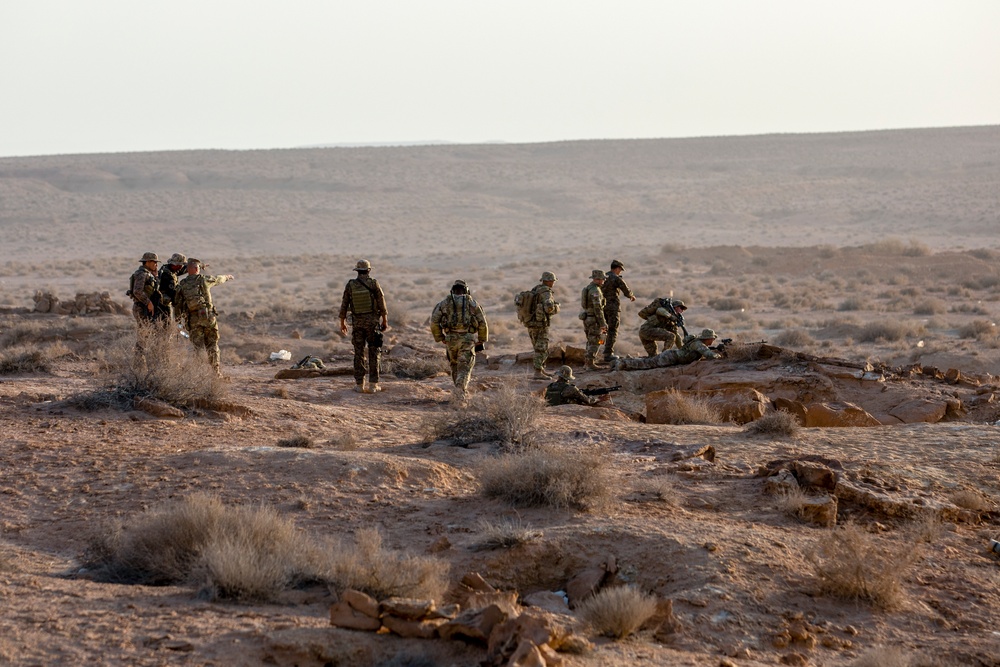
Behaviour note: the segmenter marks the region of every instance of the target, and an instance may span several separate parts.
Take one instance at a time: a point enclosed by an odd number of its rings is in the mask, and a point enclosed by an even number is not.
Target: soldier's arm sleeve
[[[339,312],[339,319],[342,320],[346,319],[347,313],[351,303],[351,288],[350,281],[348,281],[343,292],[342,301]]]
[[[716,351],[712,350],[702,342],[699,340],[695,340],[691,345],[691,349],[696,352],[704,358],[714,359],[722,357]]]
[[[620,289],[626,298],[632,299],[635,296],[624,280],[619,277]]]
[[[584,394],[579,388],[574,385],[568,385],[564,392],[563,391],[564,402],[585,405],[592,405],[596,400]]]
[[[606,301],[600,289],[596,289],[595,292],[595,307],[594,309],[597,322],[600,327],[604,328],[608,326],[604,312],[604,306],[606,305]]]
[[[638,317],[642,319],[647,319],[654,313],[659,306],[658,302],[655,299],[654,302],[648,305],[642,309],[638,312]]]
[[[387,316],[387,310],[384,292],[376,280],[374,292],[375,301],[374,305],[376,314],[380,316]]]
[[[484,343],[488,342],[489,334],[488,324],[481,306],[478,306],[476,313],[476,321],[478,326],[477,333],[479,342]]]
[[[430,330],[435,342],[443,342],[445,338],[440,324],[442,316],[442,308],[440,303],[433,308],[431,317]]]
[[[145,307],[149,302],[149,296],[146,290],[146,286],[150,279],[149,275],[145,272],[141,272],[138,276],[133,285],[132,292],[136,301]]]

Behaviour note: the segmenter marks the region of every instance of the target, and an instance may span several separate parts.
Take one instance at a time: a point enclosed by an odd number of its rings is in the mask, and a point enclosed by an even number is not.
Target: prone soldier
[[[722,356],[718,351],[710,349],[717,336],[715,331],[710,329],[704,329],[697,336],[691,335],[686,336],[683,343],[679,348],[673,349],[668,348],[655,356],[635,359],[620,358],[614,362],[613,369],[626,371],[637,370],[642,370],[679,365],[688,364],[700,359],[716,359]]]

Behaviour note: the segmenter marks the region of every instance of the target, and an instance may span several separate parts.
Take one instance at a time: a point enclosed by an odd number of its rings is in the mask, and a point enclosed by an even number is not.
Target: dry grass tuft
[[[278,440],[277,446],[281,447],[296,448],[313,448],[317,446],[313,440],[310,437],[302,435],[297,435],[289,438]]]
[[[801,427],[796,417],[786,410],[777,410],[767,413],[761,418],[749,423],[744,429],[744,434],[752,436],[766,436],[774,438],[790,438],[797,435]]]
[[[994,322],[985,320],[973,320],[973,321],[959,328],[958,332],[960,337],[964,339],[974,339],[979,341],[983,341],[997,337],[997,328]]]
[[[776,336],[773,341],[775,345],[782,347],[795,348],[801,348],[813,345],[815,341],[809,333],[802,329],[786,329]]]
[[[894,647],[878,647],[868,651],[851,664],[850,667],[914,667],[912,659],[908,653],[902,649]]]
[[[153,328],[144,338],[144,354],[136,354],[134,334],[126,334],[117,339],[108,350],[102,374],[102,389],[72,397],[71,402],[83,409],[113,408],[131,411],[137,398],[154,398],[175,406],[186,407],[203,401],[210,403],[222,400],[228,392],[228,385],[216,375],[206,360],[199,355],[188,341],[159,328]]]
[[[782,492],[777,499],[777,508],[783,513],[789,516],[797,518],[801,518],[801,511],[806,502],[808,495],[800,488],[794,488]]]
[[[883,321],[871,322],[862,326],[858,333],[858,340],[861,342],[871,343],[880,342],[895,342],[912,336],[916,334],[912,327],[903,322],[888,320]]]
[[[361,444],[361,440],[351,431],[347,430],[335,433],[327,440],[327,445],[332,448],[343,451],[352,451],[358,449]]]
[[[605,505],[611,499],[612,478],[602,452],[591,450],[572,450],[548,446],[517,452],[504,454],[484,461],[476,471],[484,495],[502,500],[516,506],[546,506],[560,508],[591,509]]]
[[[383,372],[399,378],[420,380],[434,377],[440,374],[449,372],[449,367],[443,357],[439,358],[391,359],[383,362]]]
[[[993,503],[981,493],[970,489],[958,489],[950,495],[950,500],[958,507],[980,513],[988,512],[993,509]]]
[[[723,423],[720,412],[705,399],[696,395],[689,395],[676,390],[672,390],[663,396],[660,403],[660,416],[664,419],[664,423],[676,425],[693,425],[698,424],[707,425]]]
[[[902,579],[916,560],[916,548],[912,543],[879,544],[875,537],[856,524],[846,524],[827,533],[807,556],[812,567],[821,592],[843,599],[869,603],[875,607],[888,610],[900,607],[903,600]]]
[[[639,629],[656,612],[656,601],[655,597],[630,586],[622,586],[604,589],[582,603],[578,610],[581,616],[597,634],[618,639],[622,639],[629,636]]]
[[[293,523],[268,506],[226,506],[216,497],[197,493],[184,500],[146,512],[128,526],[115,524],[93,539],[83,561],[97,580],[131,584],[156,585],[185,584],[198,586],[200,594],[208,599],[246,602],[274,600],[282,590],[310,581],[363,590],[381,599],[388,596],[439,597],[445,588],[447,564],[435,559],[384,549],[377,530],[360,531],[354,545],[322,544],[297,530]]]
[[[477,545],[477,549],[489,549],[508,548],[529,543],[541,537],[541,531],[534,529],[523,523],[519,517],[502,517],[495,520],[481,519],[478,524],[479,531],[482,536],[482,541]]]
[[[546,403],[537,395],[520,392],[514,383],[502,383],[494,392],[477,395],[468,408],[456,413],[452,412],[441,415],[431,415],[421,424],[426,440],[448,440],[458,446],[481,442],[498,442],[505,451],[519,451],[536,446],[539,432],[536,428],[537,419],[543,414]]]

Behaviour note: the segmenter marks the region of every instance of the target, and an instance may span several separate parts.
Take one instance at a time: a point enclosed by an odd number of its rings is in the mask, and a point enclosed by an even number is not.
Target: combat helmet
[[[145,263],[149,261],[153,261],[157,263],[160,263],[158,256],[155,252],[145,252],[139,262],[141,263]]]
[[[567,365],[562,365],[558,370],[556,374],[559,377],[568,381],[572,381],[576,379],[572,372],[572,368]]]
[[[557,279],[554,273],[546,271],[542,273],[540,280],[541,282],[545,282],[550,281],[555,282]]]
[[[682,300],[678,299],[671,299],[670,302],[673,308],[680,308],[687,309],[686,304]]]

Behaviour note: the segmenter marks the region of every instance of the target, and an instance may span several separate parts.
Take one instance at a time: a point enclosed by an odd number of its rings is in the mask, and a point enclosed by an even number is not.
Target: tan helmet
[[[178,253],[174,253],[169,259],[167,263],[173,265],[182,265],[187,263],[187,258],[182,254]]]
[[[624,265],[619,260],[615,259],[611,262],[610,268],[613,269],[611,270],[618,268],[622,269],[624,271],[625,269]]]
[[[598,269],[594,269],[592,272],[592,280],[605,280],[607,276],[606,275],[603,270]]]
[[[540,280],[542,282],[555,282],[557,279],[554,273],[546,271],[542,273]]]
[[[154,261],[152,262],[160,263],[157,254],[153,252],[145,252],[139,262],[141,263],[145,263],[149,261]]]
[[[683,301],[678,299],[671,299],[671,305],[676,309],[678,308],[687,309],[687,307]]]
[[[697,337],[701,340],[716,339],[717,335],[715,331],[711,329],[704,329]]]
[[[566,380],[571,381],[576,379],[572,372],[572,368],[568,365],[564,365],[559,368],[557,372],[557,376]]]
[[[370,271],[372,268],[370,261],[365,259],[358,260],[354,269],[356,271]]]

